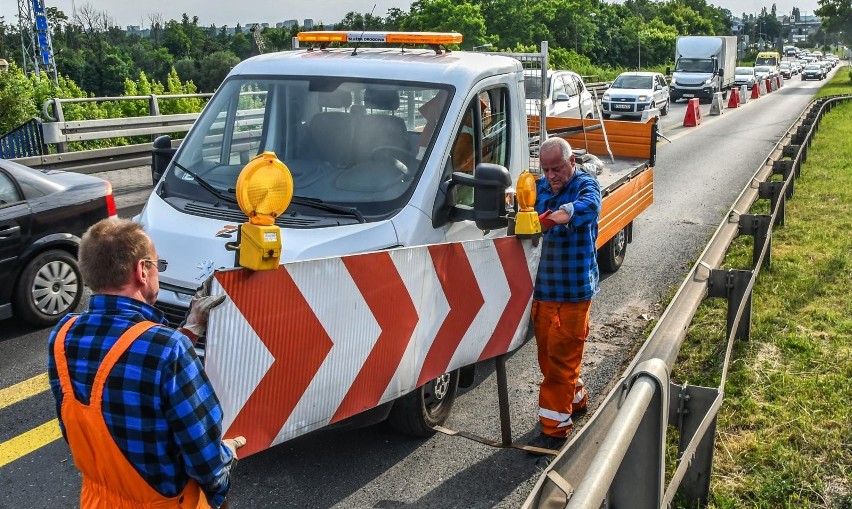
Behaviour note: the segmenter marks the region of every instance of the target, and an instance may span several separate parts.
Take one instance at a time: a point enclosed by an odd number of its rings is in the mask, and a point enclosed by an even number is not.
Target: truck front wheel
[[[623,263],[626,253],[628,241],[628,237],[627,226],[609,240],[598,252],[598,263],[601,270],[605,272],[616,272]]]
[[[435,433],[434,426],[443,424],[449,415],[456,396],[459,379],[459,370],[454,370],[431,380],[417,389],[397,399],[394,403],[387,420],[390,426],[398,432],[415,437],[430,437]]]

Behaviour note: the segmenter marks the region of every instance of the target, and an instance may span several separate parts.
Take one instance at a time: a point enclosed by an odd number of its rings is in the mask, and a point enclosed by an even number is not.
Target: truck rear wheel
[[[605,272],[615,272],[619,269],[623,262],[625,257],[628,243],[627,226],[609,240],[598,252],[598,263],[601,270]]]
[[[443,424],[449,415],[456,395],[459,379],[459,370],[454,370],[428,382],[414,391],[399,398],[395,401],[387,420],[390,426],[398,432],[415,437],[429,437],[435,434],[434,426]]]

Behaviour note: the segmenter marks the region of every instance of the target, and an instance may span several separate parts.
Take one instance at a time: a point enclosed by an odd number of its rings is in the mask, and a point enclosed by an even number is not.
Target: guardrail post
[[[793,197],[794,187],[794,179],[789,179],[790,175],[794,172],[794,160],[778,160],[773,162],[773,174],[777,174],[782,175],[784,181],[790,180],[786,194],[787,199]]]
[[[669,424],[678,426],[679,432],[679,459],[689,461],[689,467],[677,490],[678,495],[686,501],[687,507],[706,506],[708,502],[713,459],[717,419],[715,413],[709,426],[700,440],[694,453],[691,458],[682,458],[686,449],[719,395],[719,389],[688,385],[681,386],[671,383],[669,389],[670,395]]]
[[[746,295],[746,290],[753,275],[753,271],[747,270],[731,270],[713,269],[710,273],[710,277],[708,281],[708,298],[727,298],[727,325],[726,330],[729,338],[733,333],[736,339],[748,340],[750,333],[752,298],[751,291]],[[734,323],[740,304],[744,299],[746,303],[742,315],[738,324]],[[733,330],[736,325],[736,331]]]
[[[149,100],[149,112],[150,116],[159,116],[160,114],[157,95],[151,94]]]
[[[764,260],[764,266],[769,268],[771,261],[771,215],[758,215],[742,214],[739,220],[739,235],[749,235],[754,237],[753,248],[753,265],[755,268],[758,262],[764,241],[768,244],[767,256]]]
[[[792,194],[792,179],[786,193],[782,194],[784,183],[779,181],[760,182],[758,188],[759,198],[766,199],[770,199],[771,207],[773,211],[778,205],[778,214],[775,219],[775,225],[783,226],[785,219],[785,210],[786,198]]]
[[[53,101],[54,107],[54,114],[57,124],[61,124],[65,122],[64,118],[64,114],[61,103],[61,100],[55,97]],[[61,142],[56,144],[57,152],[64,153],[68,151],[68,146],[67,142]]]

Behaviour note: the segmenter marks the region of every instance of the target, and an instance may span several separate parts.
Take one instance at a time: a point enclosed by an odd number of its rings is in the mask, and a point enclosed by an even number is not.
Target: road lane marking
[[[45,391],[49,390],[48,375],[44,373],[9,387],[0,391],[0,410],[25,399],[32,397]]]
[[[62,437],[58,422],[58,419],[54,419],[0,444],[0,468],[61,438]]]

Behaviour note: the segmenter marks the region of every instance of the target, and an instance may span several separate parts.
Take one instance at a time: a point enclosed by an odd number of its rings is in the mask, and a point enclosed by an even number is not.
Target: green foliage
[[[0,133],[7,132],[35,116],[36,107],[33,88],[21,69],[12,61],[6,73],[0,73]]]
[[[848,0],[819,0],[819,8],[815,10],[814,14],[821,17],[822,29],[830,33],[834,33],[839,34],[845,44],[852,47],[852,1]]]

